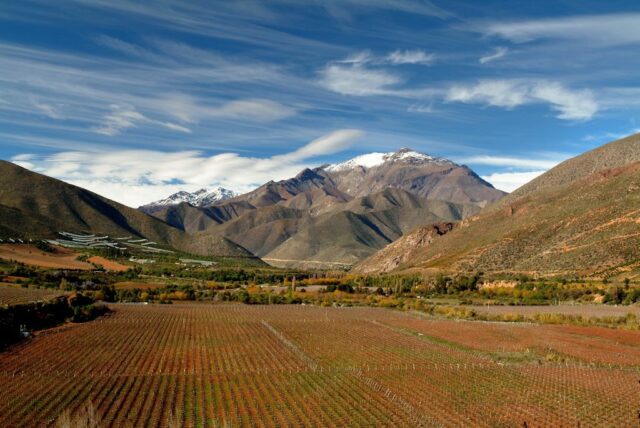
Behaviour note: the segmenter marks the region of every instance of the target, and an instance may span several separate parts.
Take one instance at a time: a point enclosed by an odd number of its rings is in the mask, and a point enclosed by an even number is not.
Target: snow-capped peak
[[[170,196],[165,199],[150,203],[146,207],[153,207],[175,205],[185,202],[197,207],[207,206],[217,202],[229,199],[237,196],[235,192],[218,186],[217,188],[210,190],[203,188],[191,193],[186,191],[180,191]]]
[[[402,148],[396,152],[391,152],[385,153],[375,152],[361,155],[344,162],[327,166],[324,170],[332,172],[348,170],[357,167],[362,167],[367,169],[379,166],[391,162],[402,162],[416,164],[432,163],[441,164],[452,163],[448,159],[435,157],[406,148]]]

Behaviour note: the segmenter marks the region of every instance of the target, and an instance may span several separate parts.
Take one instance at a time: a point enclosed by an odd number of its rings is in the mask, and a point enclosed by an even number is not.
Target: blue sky
[[[178,190],[220,185],[242,192],[268,180],[291,177],[304,167],[343,160],[370,151],[394,151],[404,146],[466,164],[500,188],[511,190],[562,160],[640,130],[640,7],[637,2],[565,1],[512,2],[508,1],[312,0],[275,0],[234,2],[81,0],[4,2],[0,8],[0,157],[92,190],[132,206],[158,199]]]

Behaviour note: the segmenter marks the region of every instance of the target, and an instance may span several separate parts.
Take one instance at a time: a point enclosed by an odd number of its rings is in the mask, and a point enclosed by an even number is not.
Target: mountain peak
[[[199,189],[193,192],[181,191],[175,193],[164,199],[150,203],[143,207],[154,208],[175,205],[185,202],[195,206],[201,207],[210,205],[214,203],[232,198],[237,196],[235,192],[221,187],[217,187],[211,190],[204,188]]]
[[[387,163],[400,162],[415,164],[455,164],[444,158],[435,157],[427,154],[421,153],[410,148],[402,148],[397,151],[384,153],[378,152],[374,152],[357,156],[345,162],[329,165],[324,167],[325,171],[335,172],[353,169],[358,167],[368,169],[380,166]]]

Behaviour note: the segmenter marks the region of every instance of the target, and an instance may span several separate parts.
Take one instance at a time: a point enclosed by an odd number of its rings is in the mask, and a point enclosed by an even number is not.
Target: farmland
[[[72,411],[90,401],[104,426],[225,426],[524,426],[635,426],[640,408],[640,332],[592,327],[486,323],[429,319],[417,314],[374,308],[323,308],[315,306],[214,304],[190,303],[167,305],[112,305],[113,314],[91,322],[47,331],[0,354],[1,426],[51,426],[64,409]]]
[[[51,290],[31,288],[25,288],[11,284],[0,283],[0,306],[7,305],[11,305],[27,303],[37,301],[46,300],[63,295],[65,293],[58,290]]]
[[[12,260],[29,265],[57,269],[66,269],[89,270],[94,269],[91,264],[77,260],[78,253],[66,248],[56,247],[53,252],[45,252],[31,245],[21,244],[0,244],[0,259]]]

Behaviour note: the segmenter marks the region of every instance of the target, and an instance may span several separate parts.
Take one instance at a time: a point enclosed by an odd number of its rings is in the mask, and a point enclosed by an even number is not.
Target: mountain
[[[184,191],[177,192],[164,199],[141,206],[139,209],[144,212],[151,213],[161,210],[166,207],[185,203],[189,204],[193,206],[202,207],[212,205],[218,202],[233,198],[236,194],[232,191],[221,187],[218,187],[212,190],[208,190],[205,188],[200,189],[192,193]]]
[[[519,272],[549,274],[579,273],[583,275],[606,276],[629,270],[640,268],[640,133],[608,144],[562,163],[478,214],[461,221],[446,235],[420,240],[425,231],[418,229],[356,267],[356,271],[364,272],[385,271],[384,265],[396,271],[410,270],[461,272],[481,271],[486,272]],[[399,263],[393,261],[401,253],[403,258]]]
[[[413,253],[419,249],[425,248],[433,243],[434,239],[451,231],[454,227],[454,223],[437,223],[424,226],[420,226],[377,252],[357,265],[354,269],[356,272],[365,274],[378,273],[387,273],[392,271],[411,260]]]
[[[350,265],[368,256],[417,226],[430,222],[455,221],[476,213],[484,206],[502,198],[505,193],[495,189],[467,167],[458,165],[448,160],[423,154],[407,149],[389,153],[374,153],[357,157],[347,162],[304,170],[290,179],[269,182],[248,193],[201,207],[186,203],[175,204],[153,211],[153,215],[173,226],[189,232],[226,237],[273,264],[293,266],[309,265],[318,266]]]
[[[419,153],[407,148],[391,153],[373,153],[357,157],[341,164],[329,165],[322,168],[331,178],[337,189],[354,197],[363,197],[383,190],[390,187],[402,189],[414,194],[427,198],[465,204],[470,203],[482,207],[500,199],[506,194],[494,188],[466,166],[456,164],[449,160]]]
[[[9,162],[0,161],[0,233],[8,237],[21,237],[36,238],[57,237],[60,231],[79,233],[107,234],[115,237],[122,236],[142,237],[190,253],[215,256],[252,257],[245,249],[225,238],[200,235],[191,235],[141,211],[127,207],[86,190],[28,170]]]
[[[288,266],[350,266],[365,258],[399,238],[419,225],[460,219],[467,215],[477,213],[480,207],[435,200],[428,200],[401,189],[389,188],[384,191],[365,197],[356,199],[347,204],[340,210],[313,217],[293,235],[276,248],[262,257],[269,263]]]

